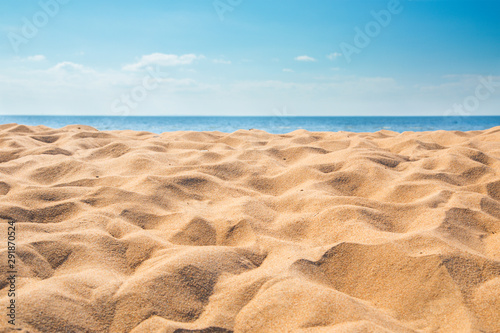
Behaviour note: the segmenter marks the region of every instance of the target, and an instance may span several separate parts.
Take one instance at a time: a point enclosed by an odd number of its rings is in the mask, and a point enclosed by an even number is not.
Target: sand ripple
[[[1,304],[7,304],[7,221],[17,222],[18,328],[28,332],[198,332],[202,333],[253,332],[500,332],[500,127],[474,132],[438,132],[316,133],[300,130],[284,135],[273,135],[257,130],[242,130],[229,134],[218,132],[177,132],[160,134],[129,131],[100,132],[88,126],[77,125],[56,129],[10,124],[0,126],[0,221],[2,226],[0,260],[1,273]],[[10,332],[4,314],[0,318],[0,332]]]

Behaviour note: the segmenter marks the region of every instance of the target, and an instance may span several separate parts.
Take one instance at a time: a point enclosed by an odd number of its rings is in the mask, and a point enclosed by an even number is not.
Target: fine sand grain
[[[77,125],[56,129],[9,124],[0,126],[0,237],[1,297],[0,332],[12,332],[7,321],[7,222],[16,222],[17,261],[16,300],[16,329],[26,332],[214,332],[295,332],[305,333],[354,332],[500,332],[500,127],[474,132],[435,132],[319,133],[300,130],[284,135],[273,135],[257,130],[242,130],[229,134],[218,132],[180,132],[156,134],[146,132],[120,131],[101,132],[91,127]]]

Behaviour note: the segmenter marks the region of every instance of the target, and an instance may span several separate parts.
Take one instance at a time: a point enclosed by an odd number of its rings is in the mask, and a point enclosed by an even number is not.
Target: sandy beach
[[[4,313],[0,316],[0,332],[97,332],[215,332],[295,332],[299,333],[358,332],[500,332],[500,127],[475,132],[391,132],[361,133],[296,131],[278,136],[258,130],[240,130],[230,134],[219,132],[172,132],[160,134],[127,130],[102,132],[88,126],[74,125],[58,129],[9,124],[0,126],[0,158],[1,286],[0,303],[6,314],[9,301],[7,226],[15,224],[15,291],[16,319],[14,327]]]

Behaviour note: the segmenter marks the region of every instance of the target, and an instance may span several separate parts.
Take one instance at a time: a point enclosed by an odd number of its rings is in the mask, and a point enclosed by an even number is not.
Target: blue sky
[[[394,115],[500,115],[500,1],[392,0],[157,0],[141,1],[123,0],[119,2],[88,0],[3,0],[0,4],[0,114],[85,115],[331,115]]]

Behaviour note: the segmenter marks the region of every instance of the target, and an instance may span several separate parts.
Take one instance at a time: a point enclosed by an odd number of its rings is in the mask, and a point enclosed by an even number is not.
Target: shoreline
[[[100,130],[121,130],[126,129],[140,131],[147,131],[157,133],[188,130],[193,131],[220,131],[228,134],[241,129],[257,128],[273,134],[284,134],[299,129],[303,129],[313,132],[335,132],[339,131],[362,132],[374,132],[385,129],[401,133],[407,131],[414,131],[418,132],[442,130],[459,131],[484,130],[500,125],[500,116],[400,116],[391,117],[367,116],[339,117],[312,117],[294,116],[283,111],[271,116],[228,116],[150,116],[146,117],[128,116],[0,116],[0,123],[17,123],[27,125],[44,125],[51,128],[59,128],[82,123]]]

